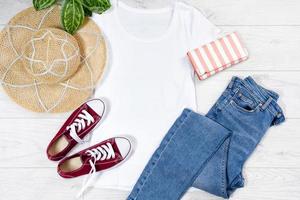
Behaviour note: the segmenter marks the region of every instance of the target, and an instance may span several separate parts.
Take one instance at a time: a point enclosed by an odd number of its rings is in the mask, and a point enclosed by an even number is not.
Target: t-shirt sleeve
[[[189,49],[193,49],[200,46],[208,43],[219,38],[219,34],[221,33],[221,29],[220,29],[208,20],[199,9],[192,7],[191,6],[190,15],[190,22],[188,26],[189,41]]]

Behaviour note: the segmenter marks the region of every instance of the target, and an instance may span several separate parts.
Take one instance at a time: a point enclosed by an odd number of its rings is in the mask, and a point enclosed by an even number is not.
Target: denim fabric
[[[200,115],[187,109],[186,108],[173,125],[148,163],[128,199],[129,200],[172,200],[177,199],[182,196],[185,192],[193,183],[208,161],[221,146],[230,135],[229,131],[217,123],[206,117]],[[199,127],[199,125],[203,125],[203,127]]]
[[[192,186],[224,198],[229,198],[230,194],[237,188],[243,187],[244,181],[242,175],[242,169],[244,163],[253,151],[267,130],[270,126],[282,123],[285,119],[281,109],[276,102],[278,98],[277,94],[260,86],[250,77],[244,80],[234,77],[224,92],[206,116],[202,116],[186,108],[173,125],[150,160],[128,198],[128,200],[177,200]]]
[[[238,188],[243,187],[244,181],[242,174],[242,169],[245,162],[262,138],[270,126],[282,123],[285,119],[281,109],[276,102],[280,96],[274,92],[266,89],[257,84],[250,76],[243,80],[237,77],[234,77],[224,92],[206,116],[216,122],[230,130],[231,130],[230,142],[225,143],[222,150],[218,151],[211,161],[207,165],[202,172],[197,178],[193,185],[195,187],[224,198],[228,198],[233,191]]]

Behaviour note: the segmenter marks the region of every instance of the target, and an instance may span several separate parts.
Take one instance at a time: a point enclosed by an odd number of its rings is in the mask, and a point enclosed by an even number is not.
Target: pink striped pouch
[[[240,39],[237,33],[233,31],[233,33],[227,35],[221,38],[210,43],[190,51],[187,54],[191,62],[195,72],[200,80],[203,80],[235,64],[242,62],[248,58],[248,53],[246,49],[242,44]]]

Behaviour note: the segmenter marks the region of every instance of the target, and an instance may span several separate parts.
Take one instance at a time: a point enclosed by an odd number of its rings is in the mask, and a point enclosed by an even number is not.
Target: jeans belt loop
[[[236,80],[232,79],[229,84],[228,87],[230,89],[232,89],[235,83],[235,81]]]
[[[263,104],[261,108],[264,110],[265,110],[272,101],[274,99],[271,97],[269,97],[267,101]]]

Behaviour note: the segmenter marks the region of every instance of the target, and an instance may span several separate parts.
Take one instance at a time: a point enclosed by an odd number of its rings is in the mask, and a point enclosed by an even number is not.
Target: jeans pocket
[[[241,101],[239,101],[233,98],[232,100],[231,98],[229,105],[230,103],[230,106],[234,108],[234,109],[244,113],[255,113],[259,111],[260,109],[259,110],[259,105],[257,105],[252,103],[248,103]]]
[[[249,90],[243,87],[240,87],[232,97],[229,101],[229,105],[235,109],[241,112],[248,113],[253,113],[259,110],[259,102],[254,98]]]

